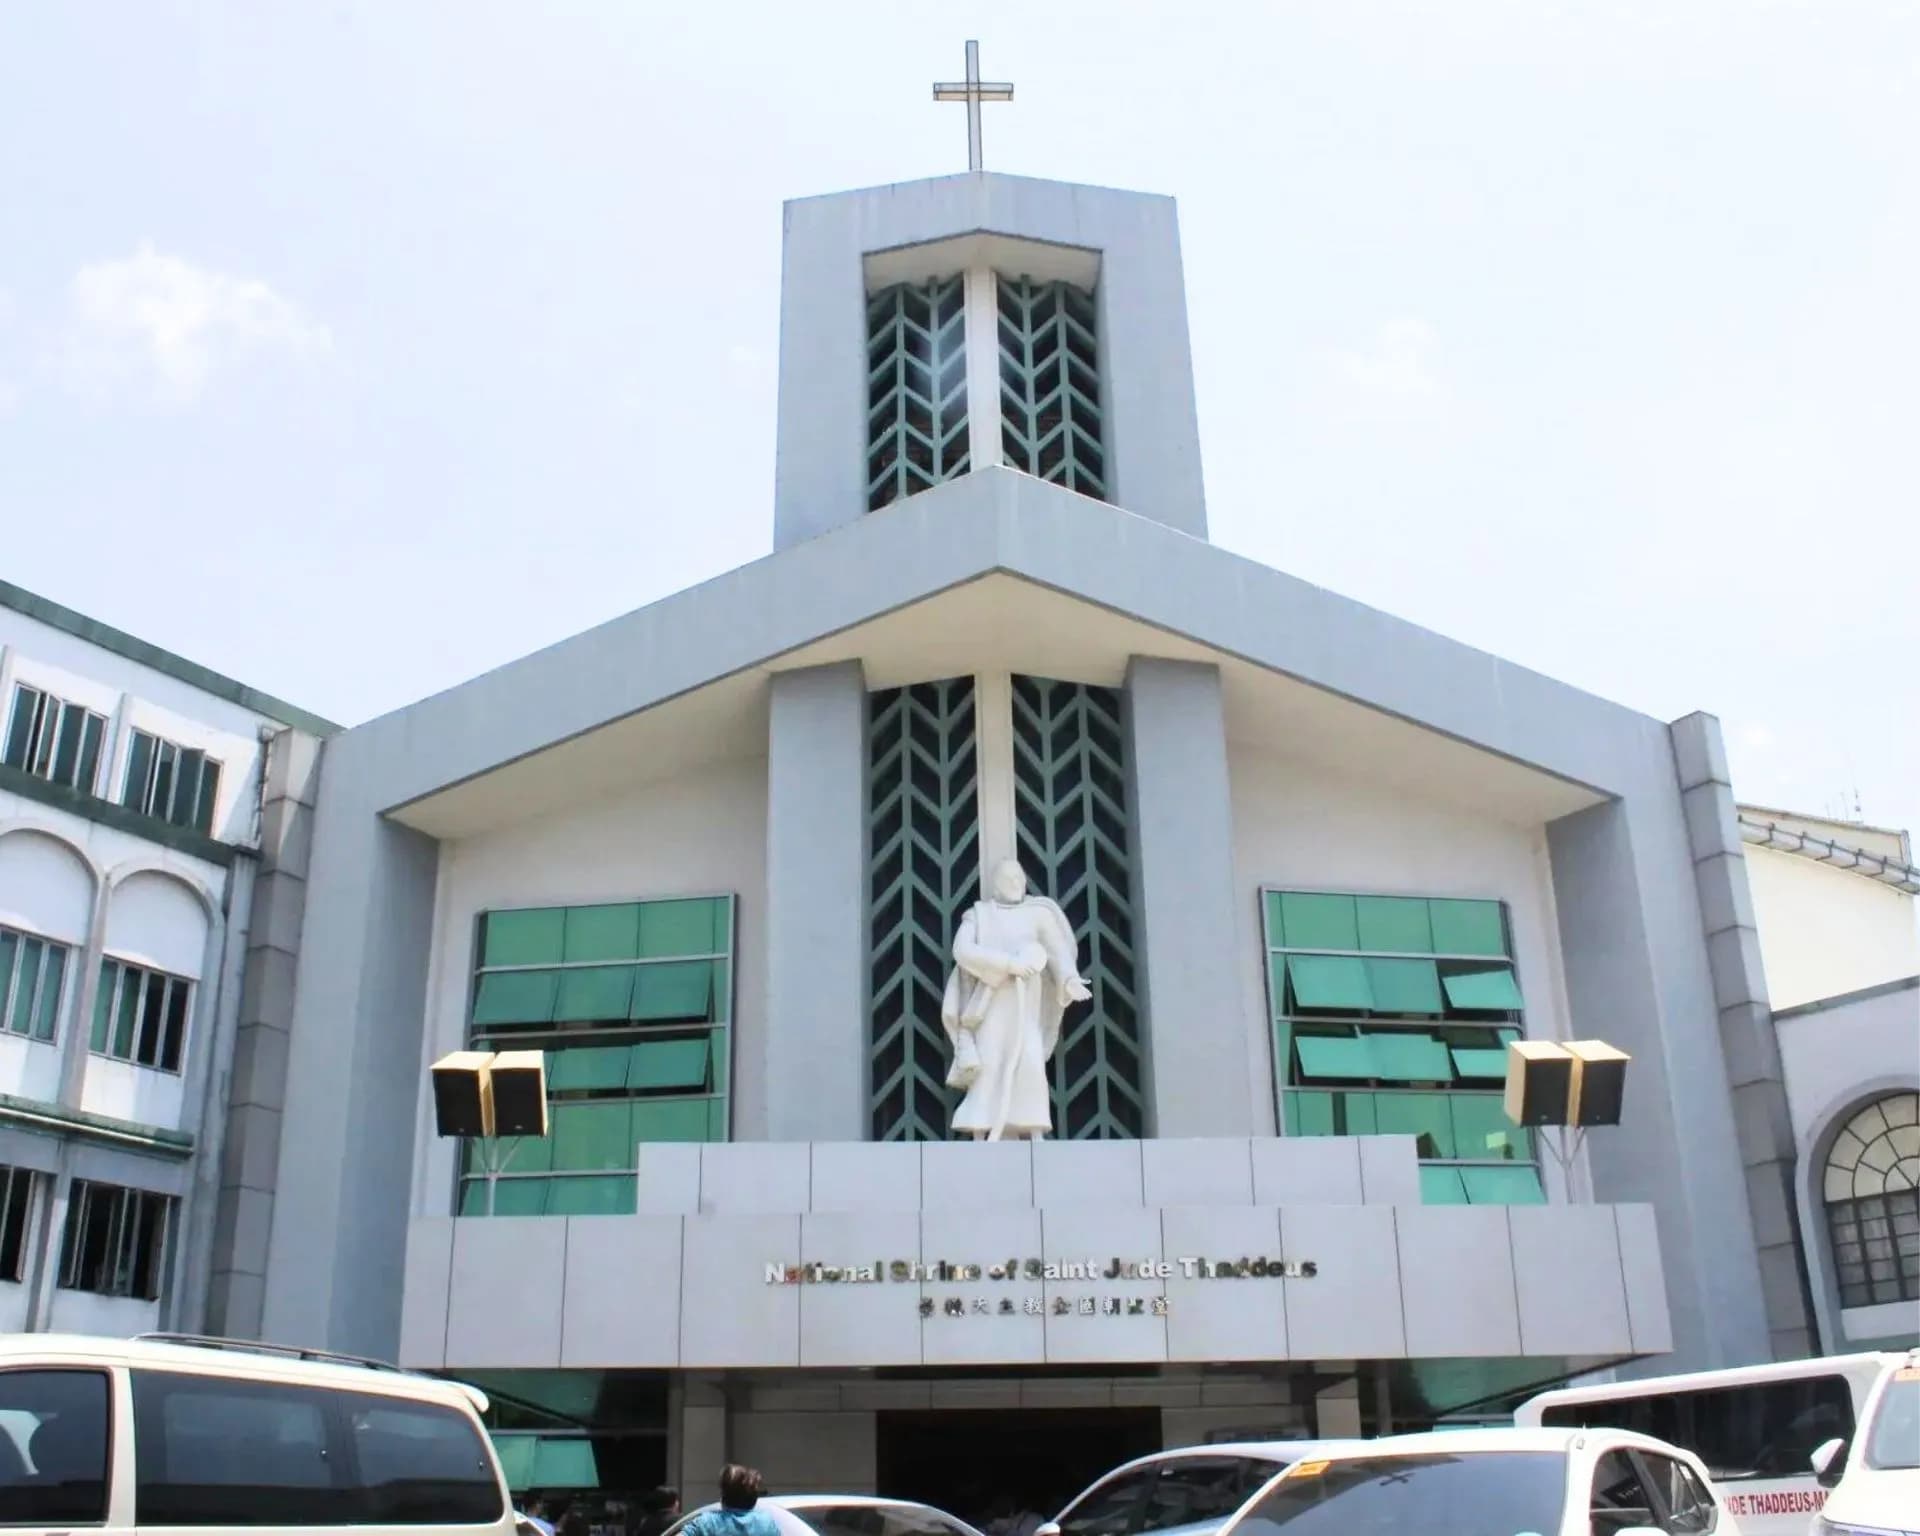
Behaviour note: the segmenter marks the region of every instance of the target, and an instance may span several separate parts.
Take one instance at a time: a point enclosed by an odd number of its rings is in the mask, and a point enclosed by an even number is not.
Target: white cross
[[[967,104],[968,129],[969,171],[982,170],[982,146],[980,104],[984,101],[1012,101],[1014,88],[1011,83],[982,82],[979,75],[978,42],[970,39],[966,44],[966,79],[962,82],[934,83],[933,95],[936,102],[963,101]]]

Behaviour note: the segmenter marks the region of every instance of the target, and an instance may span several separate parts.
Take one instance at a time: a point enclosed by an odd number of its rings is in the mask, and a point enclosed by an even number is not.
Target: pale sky
[[[1223,546],[1667,720],[1699,708],[1722,717],[1742,798],[1888,823],[1920,829],[1920,6],[1886,0],[1735,0],[1008,4],[285,3],[0,3],[0,575],[339,721],[364,720],[767,552],[770,542],[781,199],[965,169],[963,110],[928,99],[978,36],[987,77],[1015,81],[1015,103],[985,110],[988,167],[1173,194],[1179,199],[1212,537]]]

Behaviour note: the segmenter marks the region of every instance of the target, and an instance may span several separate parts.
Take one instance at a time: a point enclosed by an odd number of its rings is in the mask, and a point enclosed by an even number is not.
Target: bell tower
[[[1012,86],[980,83],[971,43],[968,81],[935,86],[936,99],[967,102],[971,171],[957,175],[792,201],[785,205],[774,543],[778,551],[949,481],[995,466],[1023,472],[1205,539],[1206,522],[1176,209],[1169,197],[1009,176],[980,170],[979,104],[1011,97]]]

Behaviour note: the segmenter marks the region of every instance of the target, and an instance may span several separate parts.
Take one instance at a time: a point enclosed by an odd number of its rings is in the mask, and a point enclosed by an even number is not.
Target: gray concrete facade
[[[782,1141],[857,1139],[865,1134],[865,1084],[843,1065],[864,1059],[866,1026],[865,929],[865,736],[867,693],[858,663],[779,673],[770,682],[767,854],[767,1015],[765,1045],[768,1117],[763,1139]]]
[[[1697,712],[1673,723],[1671,729],[1706,943],[1739,1154],[1743,1162],[1773,1354],[1780,1359],[1804,1358],[1818,1348],[1807,1263],[1795,1214],[1795,1139],[1782,1065],[1771,1020],[1752,897],[1719,721]]]
[[[1125,695],[1135,912],[1151,941],[1143,948],[1143,989],[1150,1044],[1164,1037],[1168,1048],[1151,1050],[1154,1131],[1162,1137],[1246,1136],[1254,1129],[1251,1100],[1228,1086],[1245,1079],[1245,1034],[1238,982],[1233,835],[1222,689],[1218,667],[1137,656],[1128,666]]]
[[[780,551],[866,515],[865,453],[868,394],[863,257],[872,253],[981,233],[1096,252],[1100,258],[1096,300],[1108,499],[1195,537],[1207,535],[1200,453],[1176,208],[1169,197],[987,173],[972,173],[792,201],[785,205],[774,546]]]

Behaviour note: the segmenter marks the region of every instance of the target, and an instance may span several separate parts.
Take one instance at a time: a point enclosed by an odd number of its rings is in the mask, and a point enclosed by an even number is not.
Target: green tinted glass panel
[[[714,967],[710,961],[644,965],[638,968],[631,1006],[631,1018],[644,1021],[679,1020],[707,1020],[710,1016]]]
[[[1407,959],[1371,959],[1363,962],[1375,1013],[1440,1016],[1443,1010],[1438,972],[1434,961]]]
[[[715,1094],[724,1095],[728,1088],[728,1032],[716,1029],[710,1036],[711,1063],[710,1067],[709,1090]]]
[[[1359,948],[1372,951],[1418,954],[1430,953],[1433,948],[1427,901],[1415,898],[1361,896],[1355,899]]]
[[[1497,901],[1439,900],[1429,902],[1434,951],[1443,954],[1503,956],[1507,953],[1501,907]]]
[[[631,960],[639,954],[639,903],[568,908],[565,914],[563,959],[570,962],[602,960]]]
[[[528,1435],[513,1435],[503,1434],[494,1436],[494,1447],[510,1490],[520,1492],[529,1487],[537,1445],[536,1437]]]
[[[1340,1135],[1371,1135],[1378,1133],[1377,1104],[1383,1096],[1363,1091],[1343,1091],[1333,1095],[1334,1133]]]
[[[1283,893],[1281,898],[1284,945],[1290,949],[1327,950],[1354,950],[1359,948],[1355,901],[1352,896],[1296,893]]]
[[[1383,1082],[1423,1082],[1446,1083],[1452,1080],[1452,1067],[1448,1048],[1439,1040],[1429,1035],[1406,1032],[1368,1032],[1363,1037],[1374,1064],[1373,1076]]]
[[[484,966],[553,964],[563,959],[565,908],[494,911],[486,916],[483,961]]]
[[[1263,907],[1267,942],[1270,947],[1284,946],[1283,898],[1280,892],[1266,892],[1263,898]]]
[[[1442,978],[1449,1004],[1458,1009],[1516,1011],[1522,1008],[1522,1000],[1512,970],[1503,966],[1491,969],[1445,974]]]
[[[728,1105],[725,1099],[716,1097],[707,1101],[708,1119],[707,1140],[722,1143],[728,1139],[727,1114]]]
[[[1515,1125],[1506,1117],[1503,1099],[1495,1095],[1455,1094],[1450,1099],[1456,1155],[1464,1159],[1497,1159],[1511,1161],[1525,1161],[1531,1158],[1525,1131]]]
[[[1467,1199],[1474,1204],[1543,1204],[1545,1200],[1537,1169],[1531,1166],[1512,1167],[1467,1167],[1459,1170],[1464,1183]]]
[[[723,902],[713,899],[645,903],[640,912],[640,955],[645,958],[716,954],[724,949],[720,910]]]
[[[632,1048],[630,1073],[626,1085],[636,1090],[661,1090],[701,1091],[706,1087],[710,1045],[705,1037],[698,1038],[642,1043]]]
[[[21,939],[13,933],[0,931],[0,1007],[4,1007]]]
[[[1331,956],[1295,956],[1289,958],[1287,966],[1297,1007],[1343,1011],[1364,1011],[1372,1008],[1373,1000],[1364,962],[1358,958]]]
[[[63,947],[48,944],[40,985],[40,993],[33,1031],[34,1039],[49,1042],[54,1037],[65,969],[66,951]]]
[[[553,1017],[556,1021],[580,1022],[603,1021],[626,1021],[629,1017],[636,968],[632,966],[590,966],[558,972],[558,992]]]
[[[625,1088],[631,1047],[625,1046],[582,1048],[578,1047],[549,1051],[546,1058],[547,1085],[551,1091],[597,1090],[616,1090]]]
[[[499,1165],[507,1173],[518,1174],[541,1172],[550,1168],[553,1151],[552,1137],[530,1137],[503,1138],[497,1145]],[[469,1142],[469,1146],[477,1149],[477,1143]]]
[[[1456,1155],[1448,1095],[1440,1093],[1383,1093],[1376,1096],[1377,1125],[1380,1134],[1413,1134],[1417,1139],[1417,1153],[1422,1158],[1451,1157]]]
[[[1287,1135],[1333,1135],[1334,1131],[1333,1095],[1326,1093],[1295,1092],[1285,1095],[1286,1103]]]
[[[1419,1169],[1423,1203],[1448,1205],[1467,1203],[1467,1194],[1458,1168],[1442,1166],[1424,1166]]]
[[[1274,1059],[1283,1082],[1293,1081],[1294,1063],[1293,1047],[1294,1027],[1289,1021],[1282,1019],[1274,1023]]]
[[[714,961],[712,967],[711,1018],[717,1022],[730,1022],[731,988],[730,976],[731,968],[727,961]]]
[[[585,1439],[541,1438],[536,1452],[530,1487],[538,1489],[590,1489],[599,1486],[592,1443]]]
[[[1288,957],[1277,952],[1268,955],[1268,973],[1269,999],[1271,1010],[1276,1016],[1284,1013],[1287,1009],[1286,996],[1286,969]]]
[[[637,1207],[637,1180],[633,1174],[610,1176],[556,1177],[551,1181],[546,1210],[547,1215],[633,1215]]]
[[[557,987],[557,973],[550,972],[502,972],[482,975],[477,989],[473,1017],[474,1026],[544,1023],[553,1021]]]
[[[632,1106],[625,1102],[607,1103],[555,1104],[551,1113],[552,1167],[561,1171],[608,1169],[629,1171],[634,1165],[635,1150],[632,1129]]]
[[[21,1034],[30,1034],[34,991],[39,975],[45,946],[40,940],[24,940],[19,944],[16,962],[17,977],[10,1016],[6,1022],[8,1030]]]
[[[89,1048],[96,1052],[105,1051],[108,1042],[113,1004],[113,991],[118,972],[117,963],[103,959],[95,1003],[95,1010]],[[5,954],[6,936],[0,936],[0,995],[5,992]]]
[[[634,1141],[672,1142],[705,1141],[710,1139],[709,1103],[701,1100],[643,1101],[633,1104]],[[712,1101],[717,1108],[719,1101]]]
[[[1462,1079],[1485,1080],[1501,1080],[1506,1076],[1506,1053],[1504,1049],[1454,1048],[1451,1054],[1456,1074]]]
[[[503,1178],[495,1184],[492,1214],[496,1216],[538,1216],[546,1213],[550,1180],[543,1178]],[[480,1210],[485,1211],[486,1190],[485,1181],[479,1180]]]
[[[486,1188],[483,1180],[470,1179],[462,1182],[460,1189],[458,1212],[460,1216],[483,1216],[487,1215],[486,1202]]]
[[[111,1050],[111,1054],[130,1060],[132,1054],[141,993],[141,972],[122,966],[122,977],[119,993],[120,997]]]
[[[1302,1034],[1295,1038],[1302,1076],[1307,1079],[1346,1079],[1369,1080],[1376,1076],[1372,1058],[1364,1042],[1350,1038],[1311,1036]]]

